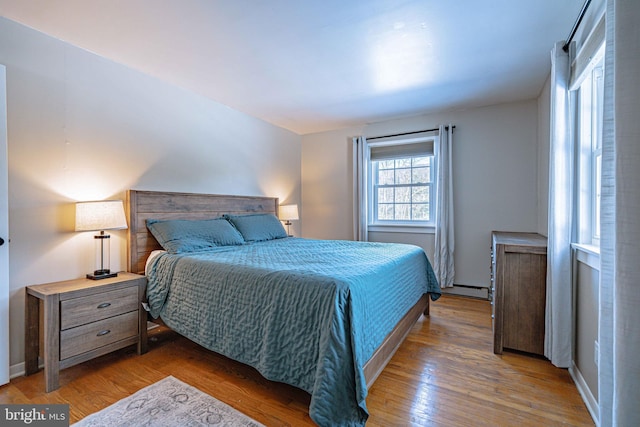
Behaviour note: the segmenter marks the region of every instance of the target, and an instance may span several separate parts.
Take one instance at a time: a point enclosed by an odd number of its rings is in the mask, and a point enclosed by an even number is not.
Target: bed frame
[[[146,219],[203,219],[220,217],[224,214],[269,213],[278,215],[278,198],[259,196],[240,196],[148,191],[128,190],[126,206],[129,227],[127,237],[127,271],[140,274],[144,274],[146,260],[152,251],[161,247],[146,227]],[[422,314],[429,315],[429,299],[426,293],[400,321],[365,365],[364,372],[368,388],[372,385]]]

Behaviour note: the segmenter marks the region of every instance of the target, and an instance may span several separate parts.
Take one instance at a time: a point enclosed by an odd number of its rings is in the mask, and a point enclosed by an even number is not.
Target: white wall
[[[315,238],[352,239],[353,233],[352,212],[352,158],[351,137],[358,135],[375,136],[433,128],[440,124],[451,123],[455,125],[453,149],[454,192],[456,237],[456,284],[489,287],[490,235],[492,230],[536,232],[538,228],[538,176],[537,99],[521,102],[374,123],[361,127],[306,135],[302,137],[303,236]],[[433,235],[392,236],[401,241],[413,243],[422,242],[428,254],[432,258]],[[377,238],[387,241],[391,240],[387,233],[380,233]]]
[[[0,63],[7,66],[9,175],[11,363],[15,365],[24,360],[24,289],[25,285],[77,278],[92,270],[93,250],[92,233],[74,233],[74,201],[123,198],[126,189],[136,189],[278,196],[281,202],[300,203],[300,136],[104,59],[0,17]],[[124,230],[112,233],[112,270],[126,269]],[[299,234],[299,224],[292,230]]]
[[[584,380],[584,384],[578,384],[579,387],[583,386],[581,392],[588,397],[585,402],[591,408],[597,407],[598,397],[598,367],[595,360],[595,343],[598,339],[599,307],[600,274],[599,267],[599,256],[580,251],[577,255],[578,259],[577,266],[575,270],[575,325],[572,375],[577,376],[575,371],[579,371],[579,377]],[[598,262],[586,263],[584,259],[596,260]]]

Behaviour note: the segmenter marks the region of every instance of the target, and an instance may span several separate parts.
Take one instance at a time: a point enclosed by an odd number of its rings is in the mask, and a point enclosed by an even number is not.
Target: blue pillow
[[[288,237],[286,232],[280,220],[273,214],[250,214],[248,215],[226,215],[226,217],[236,228],[242,235],[245,241],[250,242],[264,241],[269,240]]]
[[[245,242],[240,233],[224,218],[200,220],[161,220],[149,219],[146,221],[147,227],[162,247],[170,253],[174,254],[204,250],[219,246],[238,245],[244,244]]]

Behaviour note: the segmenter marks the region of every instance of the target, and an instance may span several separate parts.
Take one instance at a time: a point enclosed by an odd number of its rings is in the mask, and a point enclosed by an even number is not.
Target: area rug
[[[222,402],[195,388],[173,377],[169,376],[98,412],[90,415],[72,426],[77,427],[87,427],[91,426],[110,427],[136,427],[140,426],[159,427],[195,426],[264,427],[263,425]]]

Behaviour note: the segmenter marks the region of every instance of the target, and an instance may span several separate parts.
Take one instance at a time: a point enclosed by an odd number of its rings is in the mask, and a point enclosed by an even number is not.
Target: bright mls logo
[[[69,427],[69,404],[37,405],[29,405],[17,404],[15,405],[0,405],[0,426],[17,426],[52,427]]]

